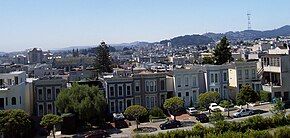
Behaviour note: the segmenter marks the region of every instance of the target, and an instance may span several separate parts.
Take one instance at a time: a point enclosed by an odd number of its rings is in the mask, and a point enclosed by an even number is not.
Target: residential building
[[[214,91],[220,93],[221,100],[222,99],[228,99],[229,97],[228,92],[229,92],[228,88],[229,82],[228,75],[228,71],[229,65],[227,64],[225,65],[206,65],[204,66],[205,74],[204,72],[205,77],[206,87],[206,91]]]
[[[57,114],[57,109],[55,105],[55,101],[57,97],[61,90],[61,89],[66,88],[67,85],[66,80],[63,79],[59,77],[44,77],[34,81],[34,96],[33,94],[34,104],[34,115],[38,116],[42,116],[46,114],[52,113],[53,114]]]
[[[202,67],[197,65],[195,66],[189,66],[185,68],[175,69],[173,70],[174,86],[174,92],[175,96],[177,96],[183,99],[184,101],[184,106],[186,107],[193,106],[197,105],[197,99],[199,95],[200,91],[203,92],[205,92],[205,86],[204,71]]]
[[[26,79],[26,75],[24,71],[14,71],[16,72],[5,73],[1,73],[0,76],[0,110],[13,109],[21,109],[26,110],[25,105],[25,89],[26,85],[25,83]]]
[[[261,60],[262,60],[263,73],[262,82],[262,88],[263,90],[271,93],[271,97],[274,98],[274,97],[278,98],[283,97],[284,100],[289,100],[290,82],[290,77],[289,79],[290,73],[290,56],[288,55],[282,54],[284,55],[278,54],[269,54],[264,56],[263,56]]]
[[[262,70],[259,67],[259,71],[257,66],[258,62],[254,61],[248,62],[244,61],[246,62],[233,62],[229,68],[228,70],[229,78],[230,100],[231,99],[235,99],[236,95],[241,89],[243,85],[250,85],[254,91],[259,92],[261,89],[261,82],[259,77],[258,76],[258,72]]]

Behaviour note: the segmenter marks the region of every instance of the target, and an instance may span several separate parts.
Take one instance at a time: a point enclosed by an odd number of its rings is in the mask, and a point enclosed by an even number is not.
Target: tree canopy
[[[92,121],[92,119],[101,119],[104,115],[104,111],[106,106],[106,102],[103,94],[98,88],[94,86],[90,87],[87,85],[83,85],[73,84],[71,88],[63,89],[58,96],[55,103],[58,110],[62,113],[74,113],[79,116],[79,120],[80,119],[87,122]]]
[[[40,124],[40,125],[45,126],[47,127],[49,131],[52,130],[53,130],[53,137],[55,137],[54,126],[55,125],[56,125],[62,122],[62,118],[60,116],[52,114],[48,114],[44,116],[43,116],[41,121]]]
[[[217,103],[219,101],[220,95],[218,92],[214,92],[210,91],[210,92],[201,93],[198,97],[198,102],[200,107],[207,109],[208,108],[210,103]]]
[[[242,86],[242,87],[240,91],[237,95],[237,104],[239,105],[243,105],[247,104],[248,106],[248,103],[253,103],[258,101],[259,100],[259,96],[258,93],[253,90],[250,85],[246,85]]]
[[[232,57],[231,52],[231,48],[229,47],[229,43],[226,37],[223,37],[220,41],[219,45],[218,43],[214,50],[215,64],[220,65],[228,62],[231,61]]]
[[[4,133],[6,137],[12,138],[23,137],[29,137],[31,130],[32,125],[30,120],[28,114],[24,111],[20,109],[14,109],[10,110],[0,111],[0,132],[2,132]]]
[[[138,121],[139,117],[144,116],[146,116],[148,113],[147,109],[144,107],[140,105],[131,105],[133,106],[129,106],[128,109],[127,107],[124,113],[126,116],[132,117],[136,120],[137,128],[138,130]]]
[[[111,72],[113,71],[111,65],[112,65],[111,56],[110,58],[109,48],[105,42],[101,42],[101,44],[97,47],[96,51],[97,49],[96,56],[96,68],[98,69],[99,73],[107,72]]]
[[[179,111],[181,107],[182,108],[184,104],[184,102],[181,98],[177,97],[171,97],[173,98],[166,99],[163,105],[163,107],[169,111],[174,117],[175,120],[175,117]]]

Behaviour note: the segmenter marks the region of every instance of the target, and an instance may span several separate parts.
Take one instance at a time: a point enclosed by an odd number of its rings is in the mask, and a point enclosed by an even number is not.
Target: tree
[[[230,117],[230,116],[229,113],[230,115],[229,111],[229,107],[231,104],[231,102],[227,100],[223,100],[220,102],[220,106],[226,108],[227,108],[228,115],[226,116]]]
[[[248,103],[254,103],[258,101],[259,99],[258,93],[253,90],[250,85],[243,85],[241,89],[237,96],[237,104],[239,105],[243,105],[247,104],[247,109],[248,107]]]
[[[111,66],[112,62],[110,57],[109,48],[105,42],[101,42],[101,44],[97,47],[96,58],[97,62],[96,60],[96,67],[99,72],[100,73],[107,72],[111,72],[113,71]]]
[[[48,114],[44,116],[43,116],[41,121],[40,124],[41,125],[47,127],[47,128],[49,131],[50,132],[52,130],[53,137],[55,138],[55,125],[56,125],[62,122],[62,118],[60,116],[52,114]]]
[[[176,120],[176,116],[180,109],[181,108],[183,107],[184,103],[184,102],[181,98],[177,97],[171,97],[173,98],[166,99],[163,106],[164,106],[164,108],[168,110],[170,113],[171,114],[174,116],[174,120]]]
[[[275,98],[275,104],[271,109],[270,111],[275,114],[278,115],[282,115],[286,113],[284,111],[285,107],[284,109],[284,104],[280,98]]]
[[[149,112],[150,116],[155,117],[162,118],[166,117],[165,114],[164,114],[162,109],[156,106],[152,108]]]
[[[216,48],[214,50],[214,55],[216,64],[219,65],[226,63],[230,61],[231,61],[232,58],[231,51],[230,52],[231,48],[229,47],[229,43],[226,37],[223,37],[220,42],[221,43],[217,44]]]
[[[144,116],[146,116],[148,113],[147,109],[144,107],[140,105],[131,105],[133,106],[129,106],[128,109],[127,107],[124,113],[126,116],[133,117],[135,120],[137,125],[137,129],[138,129],[139,117]]]
[[[224,120],[224,117],[219,109],[216,109],[209,117],[210,122],[215,122]]]
[[[259,92],[260,100],[264,102],[269,102],[271,99],[271,93],[266,91],[261,91]]]
[[[24,137],[29,137],[32,125],[32,124],[27,113],[24,111],[20,109],[14,109],[10,110],[0,111],[0,132],[3,132],[6,138],[7,137],[11,138]]]
[[[214,59],[210,57],[204,57],[202,60],[202,64],[214,64]]]
[[[198,96],[198,100],[199,106],[205,109],[207,109],[208,108],[210,103],[217,103],[219,101],[220,95],[218,92],[210,92],[212,91],[208,92],[202,93]]]
[[[94,119],[100,119],[96,121],[102,121],[101,118],[103,118],[105,112],[104,112],[106,105],[106,101],[102,92],[100,91],[99,91],[98,87],[92,86],[94,87],[90,87],[87,85],[83,85],[73,84],[71,88],[64,89],[60,92],[55,102],[57,109],[62,113],[75,113],[79,118],[80,119],[85,122],[89,122],[93,120]]]

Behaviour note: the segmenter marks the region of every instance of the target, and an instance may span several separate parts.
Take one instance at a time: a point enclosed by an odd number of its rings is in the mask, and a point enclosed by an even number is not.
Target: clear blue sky
[[[23,50],[34,47],[39,47],[43,49],[51,49],[71,46],[88,45],[93,45],[99,43],[102,39],[108,43],[116,43],[138,41],[147,41],[151,42],[174,37],[180,35],[210,32],[219,32],[243,30],[247,29],[247,19],[246,14],[248,10],[252,15],[252,29],[265,30],[276,28],[290,23],[290,0],[44,0],[0,0],[0,51],[16,51]]]

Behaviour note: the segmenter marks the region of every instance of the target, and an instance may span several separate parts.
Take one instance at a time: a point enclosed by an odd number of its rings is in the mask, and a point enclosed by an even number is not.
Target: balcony
[[[281,73],[281,67],[275,66],[264,66],[264,72],[270,72]]]
[[[262,87],[263,90],[266,91],[273,93],[276,92],[281,92],[282,90],[282,86],[270,84],[263,84]]]

